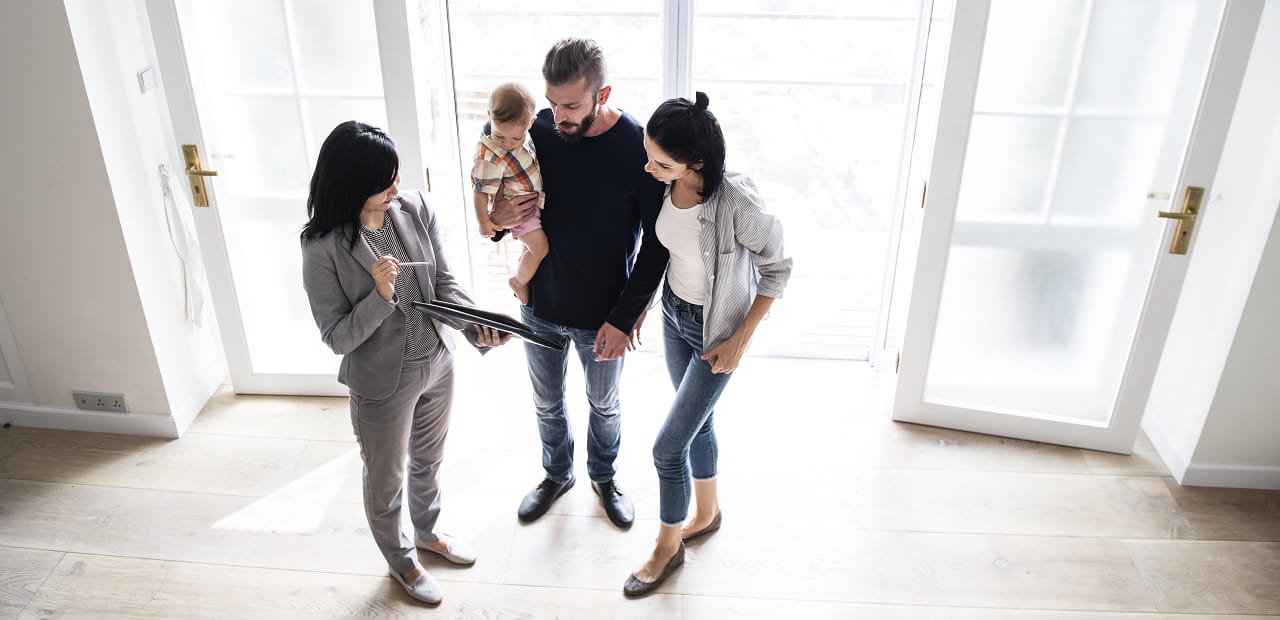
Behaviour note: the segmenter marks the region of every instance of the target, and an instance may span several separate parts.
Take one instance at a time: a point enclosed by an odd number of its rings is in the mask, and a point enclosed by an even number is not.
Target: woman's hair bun
[[[709,98],[705,93],[697,90],[694,104],[695,108],[702,110],[707,110],[709,103]]]

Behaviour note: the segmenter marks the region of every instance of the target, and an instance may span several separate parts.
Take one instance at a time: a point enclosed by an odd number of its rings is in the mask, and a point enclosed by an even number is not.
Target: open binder
[[[439,320],[446,321],[459,321],[484,325],[500,331],[507,332],[527,342],[550,349],[562,350],[563,346],[536,335],[529,326],[507,315],[449,302],[436,300],[428,302],[413,301],[412,305],[421,311]]]

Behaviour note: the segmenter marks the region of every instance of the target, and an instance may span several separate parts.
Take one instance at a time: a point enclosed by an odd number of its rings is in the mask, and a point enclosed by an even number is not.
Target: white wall
[[[1192,459],[1193,474],[1203,470],[1202,475],[1190,476],[1186,482],[1213,482],[1211,473],[1223,464],[1246,471],[1256,468],[1255,475],[1264,475],[1280,466],[1280,328],[1276,325],[1280,314],[1280,214],[1271,226],[1269,239],[1234,341],[1203,432]],[[1269,176],[1274,186],[1280,185],[1280,147],[1273,150]],[[1280,204],[1280,187],[1274,187],[1270,196]],[[1273,138],[1273,144],[1280,144],[1280,122]]]
[[[100,5],[87,1],[11,3],[0,23],[0,136],[0,203],[6,224],[0,228],[0,295],[33,396],[31,405],[0,404],[0,420],[24,425],[177,436],[224,375],[211,326],[193,331],[182,326],[182,305],[175,301],[177,262],[165,230],[155,163],[164,156],[164,145],[155,146],[162,121],[153,113],[159,89],[143,97],[132,73],[148,62],[133,0],[114,0]],[[124,393],[132,414],[93,413],[74,410],[72,389]],[[72,34],[74,25],[82,48],[79,57]]]
[[[1199,222],[1186,277],[1142,425],[1177,480],[1186,484],[1280,488],[1280,396],[1276,384],[1280,330],[1267,322],[1276,316],[1276,272],[1280,267],[1280,240],[1274,225],[1280,200],[1280,99],[1280,2],[1266,5],[1209,202]]]
[[[184,429],[227,375],[210,302],[206,304],[198,326],[186,322],[183,267],[170,238],[159,167],[162,163],[179,172],[183,167],[164,100],[164,91],[143,0],[65,0],[67,10],[104,157],[133,270],[168,399],[169,408],[180,430]],[[156,83],[146,94],[138,86],[137,73],[150,66]],[[180,208],[192,208],[183,193]],[[207,301],[207,283],[199,282]]]

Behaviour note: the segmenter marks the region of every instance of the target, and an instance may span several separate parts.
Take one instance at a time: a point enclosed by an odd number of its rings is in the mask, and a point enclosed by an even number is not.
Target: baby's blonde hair
[[[496,123],[507,123],[530,119],[536,112],[536,105],[532,96],[525,88],[515,83],[504,83],[493,90],[489,98],[488,111],[492,121]]]

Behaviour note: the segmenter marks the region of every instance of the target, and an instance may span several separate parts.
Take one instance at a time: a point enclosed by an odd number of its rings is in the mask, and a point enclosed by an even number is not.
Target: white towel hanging
[[[190,214],[192,209],[181,189],[181,182],[166,163],[159,166],[162,181],[165,206],[165,215],[172,244],[182,264],[184,279],[185,318],[189,324],[198,327],[202,324],[205,295],[203,285],[205,274],[202,258]]]

